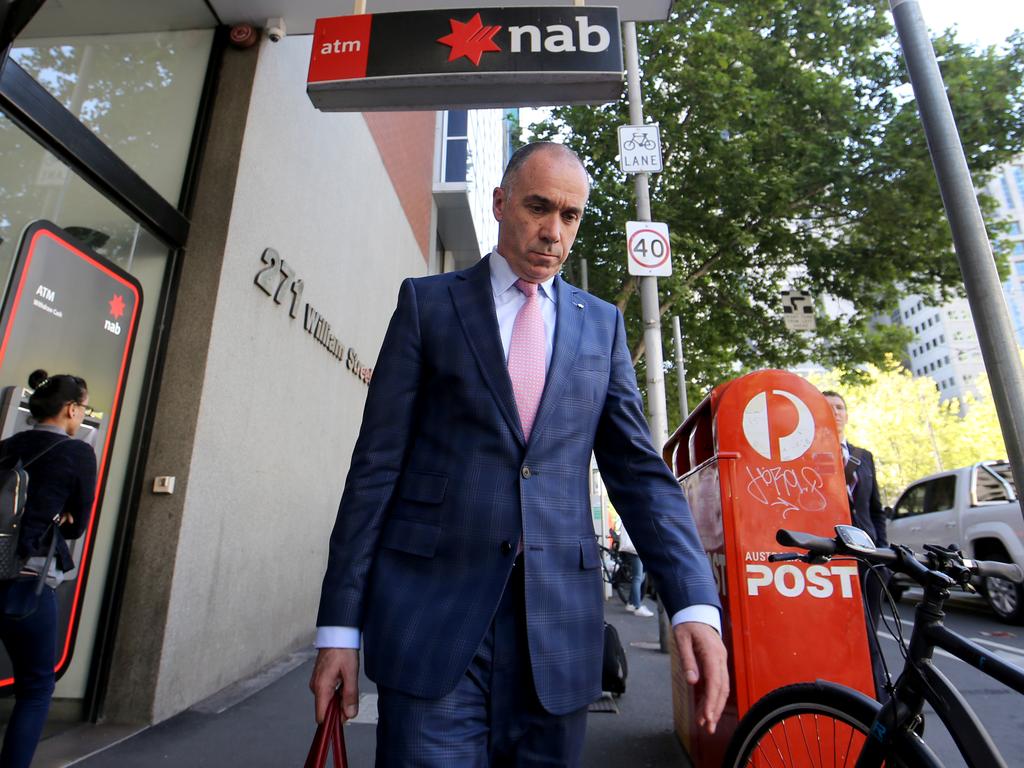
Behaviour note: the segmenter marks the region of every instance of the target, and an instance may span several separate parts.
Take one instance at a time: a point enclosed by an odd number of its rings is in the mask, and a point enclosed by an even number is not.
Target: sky
[[[1024,0],[919,0],[922,14],[930,30],[935,33],[955,25],[961,42],[999,45],[1004,42],[1013,29],[1024,29]]]

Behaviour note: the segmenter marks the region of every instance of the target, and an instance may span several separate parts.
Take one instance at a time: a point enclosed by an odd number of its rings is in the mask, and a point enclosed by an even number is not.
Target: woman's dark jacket
[[[9,468],[20,458],[29,477],[27,496],[22,530],[19,538],[18,553],[21,557],[46,556],[50,541],[47,531],[55,515],[69,513],[74,520],[61,526],[54,556],[61,571],[70,571],[75,566],[66,541],[80,537],[87,529],[93,504],[97,478],[96,458],[93,449],[83,441],[68,438],[64,433],[44,427],[37,427],[16,434],[0,443],[0,467]],[[54,446],[35,461],[29,462],[49,446]]]

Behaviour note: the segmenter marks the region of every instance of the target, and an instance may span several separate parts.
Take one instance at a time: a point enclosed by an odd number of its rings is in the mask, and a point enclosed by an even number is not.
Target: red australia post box
[[[822,564],[768,561],[769,554],[785,550],[774,539],[779,527],[832,537],[835,525],[851,523],[840,447],[831,408],[818,389],[797,375],[777,370],[761,370],[717,386],[670,438],[663,454],[685,491],[716,580],[723,608],[723,637],[729,653],[731,695],[715,736],[709,736],[696,726],[694,692],[685,684],[676,656],[672,654],[673,706],[676,731],[697,766],[719,766],[737,722],[758,699],[779,686],[818,679],[835,681],[874,696],[861,590],[855,561],[837,560]]]

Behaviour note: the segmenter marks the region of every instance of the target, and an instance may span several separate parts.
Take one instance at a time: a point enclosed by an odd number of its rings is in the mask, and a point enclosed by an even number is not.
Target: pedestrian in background
[[[80,537],[89,525],[98,474],[94,450],[86,443],[73,439],[87,413],[89,396],[85,380],[73,375],[48,376],[40,369],[29,376],[29,409],[36,422],[32,429],[17,433],[0,444],[0,466],[11,467],[20,459],[29,478],[17,554],[26,560],[19,578],[0,582],[0,636],[13,666],[15,703],[7,725],[0,757],[0,768],[29,768],[48,713],[55,684],[57,633],[57,609],[54,588],[75,565],[66,541]],[[41,591],[36,595],[39,578],[46,566],[52,538],[56,538],[53,557]]]
[[[624,525],[620,522],[619,539],[619,551],[624,563],[628,564],[630,570],[631,582],[630,598],[625,609],[638,617],[650,617],[655,614],[642,603],[642,587],[645,574],[643,564]]]
[[[657,577],[660,593],[673,619],[676,643],[687,683],[705,682],[696,721],[713,733],[729,691],[716,585],[680,487],[650,440],[621,314],[612,306],[562,281],[558,275],[576,236],[590,190],[581,159],[562,145],[537,142],[515,152],[491,201],[499,227],[497,249],[468,270],[405,280],[377,361],[330,545],[317,623],[318,656],[311,680],[318,721],[340,685],[346,718],[358,711],[358,645],[364,641],[366,671],[378,689],[377,766],[577,766],[582,752],[588,704],[600,697],[604,631],[599,548],[593,530],[588,487],[592,452],[596,456],[611,499],[632,530],[635,544]]]
[[[824,395],[833,411],[843,456],[847,493],[853,525],[868,533],[878,548],[888,547],[887,519],[880,500],[873,457],[870,451],[850,444],[846,441],[845,430],[849,417],[845,399],[836,391],[824,391]],[[877,698],[884,701],[887,697],[884,672],[878,640],[874,632],[880,623],[882,596],[885,583],[890,575],[887,569],[881,568],[872,573],[869,567],[858,564],[866,615],[868,619],[869,644]]]

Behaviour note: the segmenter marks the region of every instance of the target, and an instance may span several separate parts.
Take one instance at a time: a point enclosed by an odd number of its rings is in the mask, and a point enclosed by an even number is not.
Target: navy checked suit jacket
[[[652,447],[626,342],[622,317],[615,307],[556,279],[557,326],[546,386],[529,442],[524,441],[499,335],[487,260],[464,271],[404,281],[372,378],[361,427],[332,536],[317,624],[361,627],[367,675],[377,683],[419,697],[438,698],[451,691],[463,675],[490,624],[508,578],[520,536],[524,547],[526,627],[535,686],[541,704],[554,715],[578,710],[600,695],[603,605],[600,565],[589,500],[589,464],[593,449],[611,498],[647,567],[657,576],[659,591],[670,613],[695,603],[718,605],[716,588],[686,502],[668,467]]]
[[[857,480],[851,501],[851,513],[853,524],[870,534],[877,547],[888,546],[887,529],[887,520],[880,500],[872,452],[847,443],[851,455],[861,461],[855,469]]]

